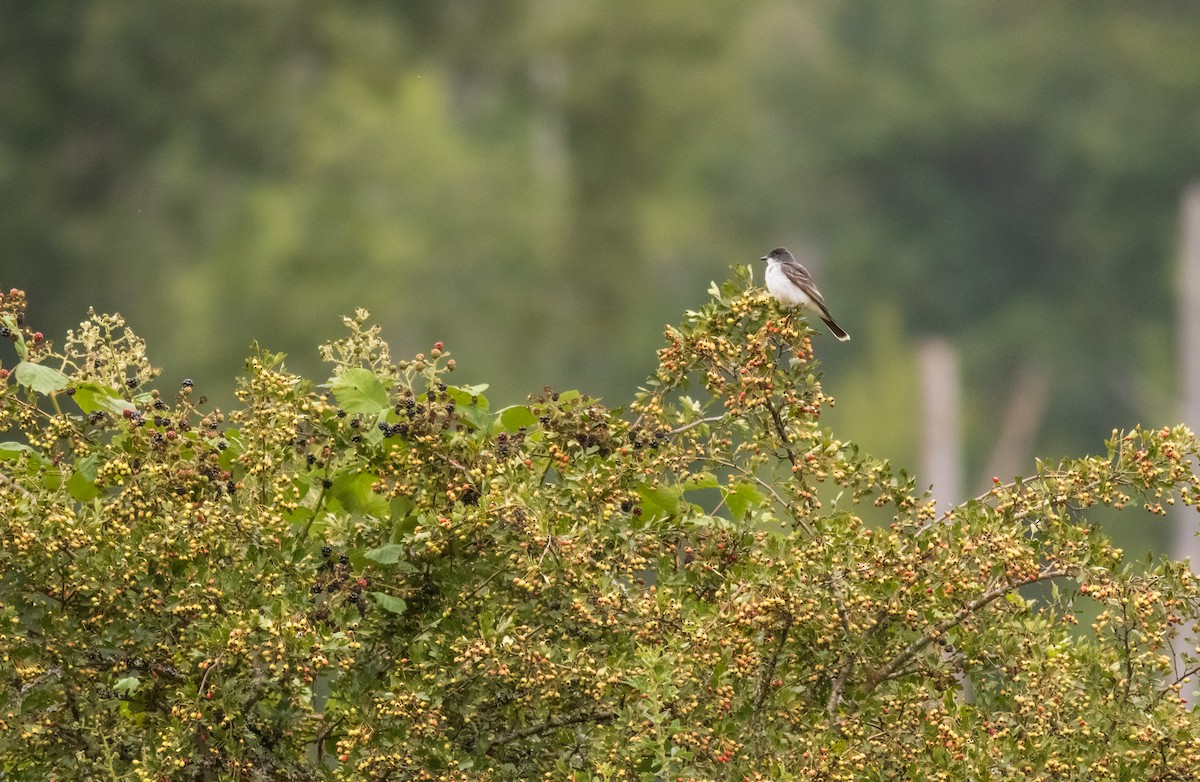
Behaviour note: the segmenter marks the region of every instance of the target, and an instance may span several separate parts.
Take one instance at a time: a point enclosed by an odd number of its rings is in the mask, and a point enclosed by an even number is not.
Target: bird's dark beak
[[[768,256],[764,256],[759,259],[762,261],[766,261],[768,260]]]

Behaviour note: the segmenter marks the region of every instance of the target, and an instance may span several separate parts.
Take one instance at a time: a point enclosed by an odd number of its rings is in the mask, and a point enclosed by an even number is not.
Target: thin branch
[[[307,537],[313,524],[319,516],[327,494],[329,490],[323,481],[320,492],[313,508],[312,515],[302,530],[297,541],[297,547],[303,544]]]
[[[797,459],[791,447],[791,443],[786,434],[784,424],[778,410],[773,403],[768,400],[765,404],[769,410],[777,432],[783,445],[787,457],[794,468],[797,464]]]
[[[333,720],[325,723],[323,714],[321,718],[321,726],[314,738],[318,762],[323,762],[325,753],[324,747],[327,739],[346,719],[346,715],[343,713]]]
[[[785,616],[783,626],[780,631],[779,640],[771,657],[763,667],[754,697],[754,707],[757,712],[765,702],[780,657],[793,623],[793,616],[789,612]]]
[[[723,415],[698,419],[689,423],[670,430],[669,435],[676,435],[698,426],[721,421],[726,417]]]
[[[835,713],[840,703],[846,682],[852,674],[856,662],[848,649],[842,656],[840,670],[833,683],[827,705],[827,714],[831,716]],[[838,589],[836,580],[831,586],[840,622],[848,643],[851,633],[851,625],[845,603]]]
[[[1041,571],[1034,577],[996,587],[964,605],[956,613],[940,622],[920,637],[911,643],[884,666],[868,675],[864,683],[863,696],[870,695],[879,685],[905,666],[917,655],[949,630],[958,625],[970,616],[999,598],[1019,588],[1043,581],[1069,576],[1069,571],[1052,569]]]
[[[614,719],[617,713],[609,711],[591,711],[553,717],[543,722],[500,735],[491,742],[492,747],[503,746],[528,737],[545,733],[566,726],[585,723],[605,723]]]
[[[205,670],[198,687],[198,696],[203,698],[209,676],[220,663],[225,653],[221,652]]]
[[[782,498],[775,488],[752,472],[731,461],[720,459],[709,459],[713,463],[735,470],[743,476],[753,481],[766,492],[771,495],[778,504],[788,511],[794,521],[809,534],[814,534],[814,530],[807,521],[799,517],[793,512],[790,504]]]
[[[23,495],[27,499],[36,503],[38,498],[23,487],[16,483],[6,476],[0,473],[0,484],[6,485],[14,489]]]

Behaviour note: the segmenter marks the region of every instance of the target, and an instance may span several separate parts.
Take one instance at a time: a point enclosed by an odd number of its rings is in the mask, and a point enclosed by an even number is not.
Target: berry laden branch
[[[537,724],[514,730],[499,736],[492,741],[491,747],[500,747],[528,737],[542,734],[555,729],[571,725],[587,723],[607,723],[615,718],[616,712],[602,710],[581,712],[574,714],[556,716]]]
[[[869,695],[883,682],[887,680],[932,643],[943,636],[947,631],[960,624],[967,618],[999,598],[1020,588],[1041,582],[1069,576],[1070,572],[1060,569],[1045,569],[1032,577],[998,586],[969,602],[955,613],[937,624],[909,645],[884,666],[868,674],[865,679],[861,696],[864,698]]]

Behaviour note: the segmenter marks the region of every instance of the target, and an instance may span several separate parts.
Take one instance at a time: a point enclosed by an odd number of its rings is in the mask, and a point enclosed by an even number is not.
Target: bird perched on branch
[[[789,308],[802,307],[816,312],[838,340],[846,341],[851,338],[832,318],[821,294],[815,285],[809,272],[792,255],[786,248],[775,248],[770,254],[760,259],[767,262],[765,278],[767,289],[782,305]]]

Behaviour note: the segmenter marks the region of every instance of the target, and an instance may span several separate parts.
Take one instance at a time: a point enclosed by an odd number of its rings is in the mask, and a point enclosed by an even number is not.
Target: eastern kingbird
[[[760,259],[767,262],[765,278],[768,291],[785,307],[802,307],[816,311],[835,337],[841,341],[846,341],[851,338],[832,318],[820,292],[815,285],[808,271],[784,248],[778,248]]]

